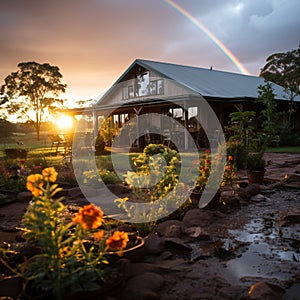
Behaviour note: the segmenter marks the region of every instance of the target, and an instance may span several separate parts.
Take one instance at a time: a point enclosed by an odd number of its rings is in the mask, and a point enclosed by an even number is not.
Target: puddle
[[[252,277],[275,278],[279,280],[285,280],[291,276],[292,271],[300,270],[300,256],[298,247],[292,247],[294,242],[295,246],[299,242],[300,230],[299,224],[288,228],[283,228],[279,227],[273,214],[265,215],[260,217],[256,217],[245,224],[242,229],[234,229],[228,230],[229,238],[225,238],[225,245],[232,243],[241,242],[248,246],[241,249],[237,249],[237,256],[226,263],[226,267],[236,280],[240,280],[244,277]]]

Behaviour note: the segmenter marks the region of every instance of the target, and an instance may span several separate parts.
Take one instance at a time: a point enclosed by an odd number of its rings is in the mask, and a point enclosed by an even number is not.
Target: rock
[[[163,284],[164,280],[162,276],[158,274],[151,272],[146,272],[146,273],[130,278],[127,283],[126,288],[122,292],[122,299],[135,300],[156,300],[160,299],[159,295],[156,293]]]
[[[168,251],[164,251],[160,256],[160,259],[164,260],[171,259],[173,255],[172,252]]]
[[[182,240],[178,238],[168,237],[170,238],[165,238],[165,242],[169,245],[170,245],[170,250],[174,250],[176,251],[178,250],[179,252],[186,251],[191,251],[191,248],[182,241]]]
[[[160,269],[155,265],[150,263],[145,263],[141,262],[131,263],[128,260],[128,264],[126,267],[126,277],[129,278],[136,277],[142,275],[142,274],[151,272],[152,273],[159,272]]]
[[[185,233],[189,235],[190,237],[195,238],[202,240],[209,240],[210,238],[209,234],[203,229],[201,227],[197,226],[198,227],[192,226],[194,227],[190,227],[185,230]]]
[[[221,193],[221,196],[220,200],[223,205],[227,205],[235,207],[240,207],[241,203],[241,197],[238,196],[232,193],[232,191],[225,191]]]
[[[90,197],[95,197],[99,195],[100,194],[98,190],[91,187],[86,186],[82,186],[81,188],[82,192],[85,195],[83,196]]]
[[[285,181],[289,183],[293,183],[297,182],[300,183],[300,174],[293,173],[291,174],[286,174],[285,177]]]
[[[154,234],[149,234],[144,240],[144,248],[146,253],[148,254],[152,254],[157,255],[162,253],[165,249],[165,239],[158,236]]]
[[[31,192],[29,191],[22,191],[24,192],[19,192],[17,195],[17,201],[20,202],[28,203],[32,200],[32,196],[33,197]]]
[[[244,201],[248,201],[250,200],[251,194],[249,192],[246,188],[239,188],[237,191],[237,195],[243,199]]]
[[[161,223],[156,227],[156,231],[157,231],[159,235],[166,237],[180,237],[182,234],[185,228],[185,226],[183,222],[182,221],[174,220],[168,220],[166,221]]]
[[[280,226],[286,226],[291,224],[300,223],[300,209],[295,209],[297,208],[285,211],[282,211],[280,214],[280,220],[279,222]]]
[[[282,300],[284,295],[284,290],[279,286],[265,282],[266,281],[261,281],[251,286],[249,291],[248,292],[247,299],[260,300]]]
[[[84,197],[84,196],[80,188],[78,187],[73,187],[75,188],[68,189],[68,196],[72,198],[75,198]]]
[[[205,227],[213,223],[214,219],[214,214],[212,211],[204,210],[199,208],[195,208],[195,209],[190,210],[184,215],[183,222],[184,223],[186,227],[191,227],[196,226]]]
[[[250,201],[255,202],[261,202],[266,200],[266,197],[265,196],[261,194],[256,194],[258,195],[255,195],[250,198]]]
[[[258,194],[261,192],[261,188],[260,185],[256,184],[252,184],[248,185],[245,189],[251,196]]]
[[[113,193],[118,196],[120,196],[126,193],[130,192],[130,188],[126,186],[125,186],[122,184],[107,184],[106,187]]]

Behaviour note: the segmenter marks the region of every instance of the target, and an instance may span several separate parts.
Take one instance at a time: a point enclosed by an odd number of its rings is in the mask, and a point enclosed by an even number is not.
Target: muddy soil
[[[162,299],[243,299],[250,287],[257,282],[264,281],[277,285],[284,289],[285,293],[284,299],[300,299],[300,283],[297,279],[300,273],[300,222],[282,224],[281,218],[289,211],[299,208],[300,190],[283,190],[275,190],[265,195],[265,199],[258,203],[252,203],[239,209],[235,209],[226,215],[226,217],[206,228],[210,235],[211,241],[203,246],[203,242],[193,244],[190,261],[187,260],[176,266],[176,280],[169,278],[169,284],[163,290]]]
[[[267,180],[260,199],[244,204],[240,207],[227,207],[222,209],[222,217],[205,228],[210,239],[204,241],[196,240],[186,243],[190,251],[169,249],[160,255],[143,257],[142,262],[152,264],[163,278],[163,284],[157,292],[159,299],[171,300],[176,299],[244,299],[251,286],[256,283],[262,281],[277,285],[283,289],[284,293],[283,299],[289,300],[300,299],[300,195],[299,182],[285,182],[286,174],[300,174],[300,154],[266,154],[267,158],[272,161],[266,172]],[[15,228],[19,226],[21,219],[28,204],[16,202],[0,208],[0,241],[12,242],[19,233]],[[112,299],[122,299],[122,296],[114,295]]]

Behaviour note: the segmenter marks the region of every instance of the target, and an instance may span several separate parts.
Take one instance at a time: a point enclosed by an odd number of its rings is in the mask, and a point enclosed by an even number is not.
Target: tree
[[[281,53],[276,53],[269,56],[266,61],[267,61],[266,65],[261,69],[260,76],[264,78],[265,80],[273,82],[282,86],[285,88],[289,95],[290,104],[289,109],[289,123],[291,123],[292,117],[294,110],[294,99],[296,94],[299,94],[300,78],[300,44],[298,48],[293,50]]]
[[[48,63],[40,64],[36,62],[24,62],[18,64],[19,71],[13,72],[5,78],[5,84],[1,86],[0,94],[1,103],[7,103],[7,110],[9,114],[16,114],[23,117],[25,116],[30,119],[28,112],[33,110],[35,114],[34,123],[38,141],[40,137],[40,127],[45,115],[46,110],[50,111],[54,109],[56,104],[62,104],[63,100],[56,98],[60,92],[65,92],[66,85],[61,83],[62,76],[57,66],[52,66]]]
[[[271,83],[270,82],[266,82],[266,83],[267,84],[258,86],[258,95],[257,102],[261,103],[263,105],[263,109],[261,110],[260,115],[263,121],[262,120],[262,125],[264,129],[264,131],[266,135],[265,139],[268,145],[275,138],[278,133],[278,123],[279,117],[281,113],[277,111],[277,104],[275,100],[275,96],[273,88]]]

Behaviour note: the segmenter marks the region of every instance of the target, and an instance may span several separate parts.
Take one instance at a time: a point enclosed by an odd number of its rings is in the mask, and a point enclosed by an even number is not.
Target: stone
[[[142,275],[142,274],[150,272],[152,273],[159,272],[160,270],[157,266],[151,263],[147,263],[139,262],[133,263],[129,261],[128,260],[128,265],[126,265],[126,277],[129,278],[130,278]]]
[[[29,191],[22,191],[24,192],[19,192],[17,195],[17,201],[20,202],[28,203],[32,200],[32,196],[33,197],[31,192]]]
[[[245,189],[251,196],[258,194],[261,192],[261,188],[260,185],[256,184],[252,184],[248,185]]]
[[[261,281],[256,283],[251,286],[248,292],[247,299],[252,300],[282,300],[284,295],[284,291],[280,286],[272,284],[269,283],[264,281]]]
[[[209,240],[210,238],[209,234],[202,228],[198,226],[192,226],[194,227],[190,227],[185,230],[185,233],[189,235],[190,237],[199,239],[200,240]]]
[[[243,199],[244,201],[248,201],[250,200],[251,194],[249,192],[246,188],[239,188],[237,191],[237,195]]]
[[[127,186],[122,185],[124,184],[107,184],[106,187],[113,193],[118,196],[120,196],[126,193],[129,193],[130,192],[130,188]]]
[[[291,174],[286,174],[285,177],[285,181],[289,183],[293,183],[297,182],[300,183],[300,174],[293,173]]]
[[[241,202],[242,198],[234,194],[233,195],[231,191],[230,193],[222,194],[220,200],[223,205],[226,205],[234,207],[239,207],[241,206]]]
[[[177,251],[177,250],[181,252],[184,251],[191,251],[191,248],[182,241],[181,239],[173,237],[168,237],[170,238],[165,238],[165,241],[170,247],[171,252],[173,250]]]
[[[122,299],[135,300],[141,299],[146,300],[159,300],[160,298],[156,292],[163,286],[164,280],[162,276],[156,273],[151,272],[147,272],[131,278],[130,278],[127,283],[125,288],[122,292]]]
[[[286,211],[282,211],[280,214],[280,220],[279,222],[280,226],[287,226],[291,224],[300,223],[300,209],[298,209],[294,208]]]
[[[261,194],[256,194],[258,195],[255,195],[250,198],[250,201],[255,202],[261,202],[266,200],[266,197],[265,196]]]
[[[99,191],[98,190],[91,187],[86,186],[82,186],[81,188],[82,192],[85,195],[83,196],[90,197],[95,197],[99,195]]]
[[[161,236],[168,237],[180,237],[182,234],[185,228],[185,226],[183,222],[182,221],[174,220],[168,220],[166,221],[161,223],[157,225],[155,229],[157,233]]]
[[[162,253],[165,249],[165,239],[155,234],[149,234],[144,240],[144,248],[146,253],[149,254],[158,255]]]
[[[68,196],[72,198],[84,197],[84,196],[80,188],[78,187],[73,187],[75,188],[68,189]]]
[[[196,208],[191,210],[190,210],[184,215],[183,222],[184,223],[186,227],[191,227],[196,226],[204,227],[209,226],[212,222],[213,224],[213,217],[214,213],[212,211],[200,209],[201,208]]]

